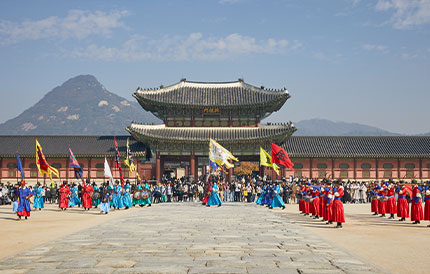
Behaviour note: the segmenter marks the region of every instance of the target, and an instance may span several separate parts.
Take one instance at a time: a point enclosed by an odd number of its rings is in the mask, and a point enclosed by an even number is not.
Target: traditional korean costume
[[[124,188],[124,194],[122,195],[123,205],[127,208],[128,208],[132,207],[132,203],[130,194],[131,188],[129,184],[126,184]]]
[[[271,208],[280,207],[285,208],[285,204],[279,194],[280,193],[280,189],[279,186],[276,186],[274,190],[274,197],[270,206]]]
[[[216,183],[215,182],[212,186],[212,189],[211,194],[208,201],[206,205],[209,206],[221,206],[222,204],[222,202],[219,196],[218,191],[218,187]]]
[[[26,217],[26,218],[30,216],[30,213],[31,209],[30,204],[29,197],[33,196],[32,192],[27,187],[23,186],[22,188],[19,188],[18,193],[18,204],[17,215],[21,218],[22,216]]]
[[[42,194],[43,189],[40,187],[36,185],[33,191],[34,199],[34,208],[39,209],[45,208],[44,207],[44,202]]]

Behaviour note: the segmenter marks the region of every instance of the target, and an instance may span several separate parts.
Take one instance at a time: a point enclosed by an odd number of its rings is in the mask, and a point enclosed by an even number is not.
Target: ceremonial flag
[[[115,154],[115,166],[119,171],[120,175],[121,185],[122,186],[124,185],[124,181],[122,172],[122,168],[120,162],[120,155],[117,142],[116,140],[116,136],[114,136]]]
[[[274,171],[275,171],[278,176],[279,174],[279,166],[272,162],[272,158],[261,146],[260,148],[260,166],[265,166],[272,167]]]
[[[234,167],[235,166],[228,161],[231,160],[238,161],[238,159],[232,155],[233,154],[219,144],[214,140],[210,139],[209,147],[210,151],[209,156],[210,161],[216,162],[215,163],[219,166],[227,166],[225,167],[230,168]]]
[[[137,175],[138,180],[140,180],[140,177],[135,166],[133,162],[133,160],[130,149],[129,148],[129,138],[127,138],[127,146],[126,159],[124,160],[124,164],[128,167],[129,167],[130,172],[136,172],[136,177]]]
[[[24,173],[21,161],[18,152],[17,154],[17,172],[18,170],[21,174],[21,175],[22,180],[26,179],[24,177]]]
[[[59,178],[59,174],[58,170],[50,166],[46,160],[44,155],[42,151],[42,148],[39,143],[37,139],[36,140],[36,164],[40,173],[45,174],[47,174],[52,182],[53,182],[52,178],[52,174],[53,174]]]
[[[76,179],[80,179],[85,183],[82,177],[83,173],[83,171],[73,153],[71,150],[70,145],[69,147],[69,159],[70,165],[74,170],[75,175]]]
[[[111,185],[113,185],[113,178],[111,170],[107,161],[106,157],[105,156],[104,169],[104,177],[109,177],[111,181],[110,182]]]
[[[272,143],[271,145],[272,153],[272,159],[273,163],[280,164],[285,166],[289,168],[294,171],[293,164],[285,150],[277,145]]]

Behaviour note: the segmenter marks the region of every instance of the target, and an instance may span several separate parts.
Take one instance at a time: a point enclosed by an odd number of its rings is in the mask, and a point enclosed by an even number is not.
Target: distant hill
[[[294,123],[298,130],[293,134],[296,136],[400,136],[401,134],[390,132],[379,128],[356,123],[338,122],[334,122],[329,120],[323,119],[310,119],[308,120],[304,120]]]
[[[150,113],[145,111],[137,102],[131,102],[115,94],[110,92],[91,75],[81,75],[70,79],[46,94],[41,100],[15,118],[11,119],[0,125],[0,135],[120,135],[127,134],[125,127],[129,125],[131,121],[147,123],[160,123],[161,121]]]

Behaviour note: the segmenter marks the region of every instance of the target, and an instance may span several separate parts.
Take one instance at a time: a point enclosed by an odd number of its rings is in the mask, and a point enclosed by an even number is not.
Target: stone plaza
[[[268,209],[254,204],[226,203],[222,207],[210,208],[204,207],[197,203],[165,203],[142,209],[135,208],[125,215],[45,244],[21,252],[16,256],[4,257],[0,262],[0,273],[186,273],[190,274],[195,273],[384,273],[384,270],[318,237],[308,229],[289,219],[285,211]]]

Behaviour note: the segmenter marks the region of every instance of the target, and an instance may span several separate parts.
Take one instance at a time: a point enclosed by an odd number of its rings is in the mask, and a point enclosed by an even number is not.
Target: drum
[[[109,201],[111,201],[113,200],[113,196],[111,195],[109,195],[109,199],[108,197]]]
[[[100,199],[100,193],[98,192],[94,192],[92,196],[92,200],[96,200]]]
[[[142,198],[145,199],[147,199],[149,196],[149,192],[145,191],[142,193]]]
[[[142,195],[142,193],[138,191],[134,193],[133,198],[136,199],[141,199]]]

